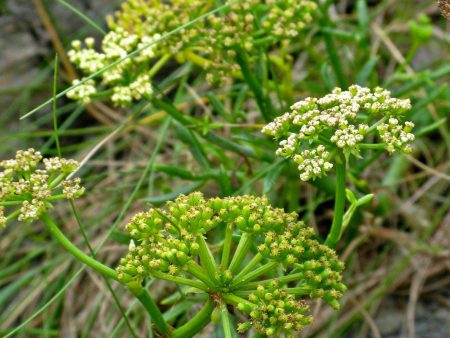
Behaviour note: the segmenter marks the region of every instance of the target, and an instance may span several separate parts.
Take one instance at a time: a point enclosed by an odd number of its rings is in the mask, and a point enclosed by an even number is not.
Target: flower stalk
[[[49,230],[53,237],[57,239],[64,248],[76,258],[80,261],[87,265],[106,277],[111,279],[118,280],[117,272],[103,264],[91,257],[86,254],[74,245],[63,233],[56,224],[48,213],[43,213],[41,216],[42,219],[47,226]]]
[[[252,236],[247,233],[243,233],[239,242],[238,246],[230,264],[229,268],[232,273],[236,273],[246,256],[252,245]]]
[[[342,227],[345,209],[346,194],[345,193],[346,183],[345,185],[346,177],[346,165],[345,160],[342,155],[336,159],[336,182],[335,203],[333,219],[332,225],[329,233],[325,242],[326,245],[332,248],[334,248],[338,242],[342,233],[341,229]]]
[[[277,266],[279,265],[279,263],[275,261],[271,261],[273,262],[269,262],[262,266],[246,274],[239,278],[236,278],[232,285],[237,288],[257,278],[262,275],[266,274],[271,271]]]
[[[147,311],[155,325],[159,333],[164,337],[170,337],[170,329],[163,317],[158,307],[155,302],[146,289],[139,285],[139,287],[131,287],[129,288],[134,295],[141,303]]]
[[[44,213],[41,217],[44,222],[47,226],[50,232],[70,254],[80,261],[106,277],[119,281],[117,272],[93,258],[87,255],[73,244],[63,233],[48,213]],[[169,329],[159,309],[153,299],[141,285],[128,288],[141,303],[147,311],[155,324],[157,329],[163,336],[169,332]]]
[[[208,300],[202,309],[190,320],[187,323],[173,331],[170,336],[172,338],[181,338],[192,337],[199,332],[209,323],[211,319],[211,315],[214,309],[214,305],[212,301]]]
[[[232,226],[228,226],[225,230],[225,235],[222,253],[221,261],[221,265],[223,268],[227,268],[229,263],[232,241],[233,232],[233,228]]]
[[[210,280],[214,283],[215,283],[216,277],[216,266],[213,255],[212,254],[203,236],[198,236],[197,241],[199,245],[199,255],[202,266],[204,267],[208,275]]]

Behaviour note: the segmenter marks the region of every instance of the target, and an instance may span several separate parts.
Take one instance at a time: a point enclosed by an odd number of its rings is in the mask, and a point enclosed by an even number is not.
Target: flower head
[[[136,49],[151,44],[154,40],[159,38],[159,34],[152,37],[148,36],[141,38],[134,34],[130,33],[122,28],[118,28],[107,33],[102,42],[102,52],[97,52],[94,48],[95,41],[92,37],[85,40],[85,48],[82,48],[82,43],[77,40],[72,43],[73,49],[68,52],[69,59],[86,75],[91,75],[124,57]],[[129,104],[134,100],[138,100],[151,97],[153,93],[150,76],[145,69],[154,57],[154,47],[148,47],[136,58],[124,60],[118,64],[104,71],[101,75],[101,83],[107,86],[111,86],[113,91],[111,98],[112,102],[118,106],[125,106]],[[72,85],[78,85],[67,93],[68,98],[80,101],[87,105],[90,102],[93,95],[97,93],[97,87],[99,84],[93,79],[91,79],[79,85],[80,80],[74,80]]]
[[[18,221],[31,222],[37,220],[41,214],[51,207],[51,202],[60,199],[74,199],[80,197],[85,190],[80,185],[80,178],[70,179],[67,177],[74,172],[79,167],[76,161],[57,157],[44,159],[41,166],[42,157],[41,153],[33,149],[17,151],[15,158],[1,161],[0,165],[3,169],[0,173],[0,226],[4,226],[8,222],[17,217]],[[8,216],[4,214],[11,209],[12,209]]]
[[[411,131],[414,126],[412,122],[401,123],[399,119],[411,106],[410,101],[390,97],[390,92],[378,87],[373,90],[355,85],[352,85],[346,92],[337,87],[332,93],[320,98],[308,98],[292,105],[292,110],[278,117],[263,128],[262,132],[280,140],[277,155],[293,159],[298,165],[302,180],[308,180],[323,176],[333,167],[332,158],[338,153],[342,153],[347,157],[351,155],[360,156],[360,145],[370,132],[377,131],[382,144],[389,153],[396,151],[410,152],[412,147],[408,144],[415,139]]]
[[[277,332],[291,333],[299,331],[313,319],[307,314],[309,308],[304,301],[305,297],[322,298],[335,309],[339,306],[338,301],[346,287],[341,283],[343,265],[334,251],[318,242],[312,229],[299,220],[297,213],[287,213],[281,209],[272,207],[266,198],[247,196],[205,199],[201,193],[196,192],[188,195],[181,195],[173,201],[167,202],[165,208],[154,209],[135,215],[126,226],[134,244],[129,246],[128,254],[121,260],[117,270],[119,279],[126,283],[140,283],[147,277],[160,278],[168,280],[179,277],[190,285],[227,302],[227,295],[244,293],[246,298],[241,302],[231,301],[230,305],[236,306],[242,312],[249,316],[249,320],[238,327],[243,331],[251,326],[260,332],[269,336]],[[262,263],[254,269],[248,271],[235,261],[251,254]],[[210,235],[222,231],[231,232],[232,236],[228,238],[228,245],[209,242]],[[255,271],[263,271],[267,263],[271,270],[270,276]],[[223,259],[224,255],[232,256],[233,249],[235,257],[230,258],[231,263]],[[233,243],[233,236],[241,238],[240,243]],[[272,271],[284,271],[279,275],[273,275]],[[247,273],[254,276],[245,278]]]
[[[309,307],[305,301],[297,299],[294,295],[289,293],[286,289],[280,287],[278,281],[274,281],[266,286],[259,285],[254,293],[249,296],[249,301],[254,305],[250,307],[250,322],[240,324],[238,330],[242,333],[252,326],[259,332],[267,336],[271,336],[275,335],[279,336],[283,333],[288,337],[294,332],[298,332],[302,330],[304,326],[310,324],[313,320],[312,316],[308,315]],[[245,305],[242,303],[237,306],[239,307],[245,311]]]
[[[110,98],[116,106],[126,106],[137,100],[149,98],[153,93],[151,82],[153,77],[162,65],[172,58],[181,63],[189,61],[205,69],[207,73],[206,78],[210,83],[222,83],[226,78],[235,77],[241,71],[236,61],[237,49],[242,47],[247,52],[261,46],[267,49],[276,50],[280,45],[287,45],[292,38],[298,39],[307,26],[312,23],[317,7],[316,1],[307,0],[256,0],[236,1],[219,13],[215,13],[192,25],[187,26],[175,33],[173,31],[196,19],[207,11],[212,10],[212,3],[199,0],[178,0],[166,1],[126,0],[114,17],[108,17],[109,31],[102,40],[99,52],[95,48],[95,39],[86,38],[83,43],[78,40],[72,41],[72,48],[68,53],[70,60],[82,71],[85,76],[94,74],[104,68],[116,64],[101,73],[99,81],[88,81],[70,91],[67,96],[87,104],[100,87],[111,90]],[[132,58],[122,59],[137,49],[142,50]]]

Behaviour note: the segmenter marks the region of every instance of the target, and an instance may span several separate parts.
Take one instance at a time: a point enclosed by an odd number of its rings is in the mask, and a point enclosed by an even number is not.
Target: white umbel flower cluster
[[[416,137],[411,132],[414,126],[414,123],[407,121],[403,126],[399,123],[398,119],[394,118],[390,118],[388,123],[383,123],[377,126],[377,129],[385,145],[385,149],[390,153],[392,153],[397,150],[403,151],[407,153],[411,153],[412,149],[409,143],[413,141]]]
[[[66,94],[68,98],[75,100],[80,101],[84,104],[89,104],[91,101],[91,97],[96,93],[95,82],[94,80],[88,80],[83,83],[79,83],[82,81],[76,79],[72,81],[72,86],[76,86],[70,90]]]
[[[37,220],[44,209],[45,211],[45,206],[43,201],[37,199],[33,199],[31,202],[27,200],[25,200],[22,204],[18,218],[19,221],[27,222],[31,222]]]
[[[92,38],[88,38],[84,40],[87,47],[88,48],[82,49],[82,45],[81,41],[77,40],[72,42],[72,47],[73,49],[68,52],[68,56],[71,62],[77,65],[80,70],[86,73],[94,73],[100,70],[105,67],[106,56],[104,54],[98,53],[93,49],[95,40],[94,42]]]
[[[102,72],[99,76],[98,82],[92,79],[82,83],[78,79],[73,81],[73,85],[80,84],[68,92],[67,96],[72,99],[80,101],[84,104],[90,103],[92,96],[97,93],[97,88],[102,86],[106,89],[112,89],[111,100],[117,106],[125,106],[129,104],[134,100],[139,100],[153,96],[153,89],[151,83],[151,77],[146,73],[142,73],[143,69],[147,69],[149,64],[154,57],[155,53],[155,47],[149,46],[140,53],[137,57],[125,59],[118,64]],[[146,36],[141,39],[136,35],[130,33],[119,27],[107,33],[102,42],[102,51],[98,52],[94,49],[95,41],[91,36],[84,41],[85,49],[80,41],[77,40],[72,42],[73,49],[67,52],[71,62],[75,64],[84,74],[91,75],[101,70],[111,64],[125,57],[138,48],[142,48],[150,44],[161,37],[158,33],[153,37]]]
[[[81,180],[80,178],[76,178],[72,180],[66,180],[62,181],[63,191],[62,191],[66,198],[72,200],[78,198],[84,192],[84,188],[80,186]]]
[[[46,171],[50,173],[54,173],[60,171],[64,173],[71,173],[77,169],[79,165],[78,162],[72,159],[68,159],[56,157],[52,158],[44,158],[43,161]]]
[[[357,129],[354,125],[350,125],[342,129],[338,129],[330,139],[334,143],[340,148],[344,148],[346,147],[350,148],[354,147],[364,139],[364,136],[369,127],[365,124],[359,124]]]
[[[14,159],[0,161],[0,165],[3,169],[0,173],[0,226],[4,226],[8,222],[17,217],[18,221],[30,222],[38,219],[51,205],[52,201],[60,199],[74,199],[79,197],[84,193],[84,188],[80,186],[80,178],[70,179],[67,177],[78,169],[78,163],[73,160],[61,158],[52,158],[44,159],[42,169],[39,169],[42,158],[41,153],[33,149],[29,149],[24,151],[18,150]],[[5,217],[5,211],[10,211],[9,216]]]
[[[303,150],[299,155],[294,155],[293,160],[298,164],[298,168],[301,173],[299,178],[303,181],[307,181],[311,179],[325,175],[328,171],[332,169],[333,165],[328,159],[330,155],[323,145],[319,145],[316,149],[308,150]]]
[[[331,169],[330,154],[334,155],[341,152],[347,157],[351,155],[360,156],[360,145],[368,133],[377,130],[382,143],[389,153],[396,151],[410,152],[412,147],[408,144],[415,139],[411,131],[414,125],[410,122],[400,123],[399,119],[411,106],[410,101],[391,97],[390,92],[379,87],[373,90],[355,85],[352,85],[346,92],[337,87],[329,94],[321,98],[307,98],[292,105],[290,111],[278,117],[263,128],[262,132],[279,140],[279,147],[276,152],[279,156],[299,158],[311,160],[306,164],[299,165],[302,180],[307,180],[319,177]],[[380,123],[377,128],[370,128],[369,123],[374,124],[383,119],[390,123]],[[320,159],[320,164],[314,165]]]

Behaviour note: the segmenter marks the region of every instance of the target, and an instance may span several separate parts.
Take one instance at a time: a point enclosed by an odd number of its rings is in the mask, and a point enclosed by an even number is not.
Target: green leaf
[[[286,162],[280,162],[277,162],[275,166],[271,169],[265,177],[263,183],[263,194],[267,194],[271,192],[274,188],[274,187],[279,180],[279,178],[282,172],[282,170]]]
[[[366,84],[368,79],[372,73],[375,67],[379,60],[379,56],[375,55],[376,56],[371,56],[367,62],[364,65],[356,77],[356,83],[361,86]]]
[[[173,322],[176,318],[184,313],[191,308],[195,303],[196,302],[188,301],[182,301],[171,308],[163,314],[163,316],[166,322]]]
[[[210,164],[205,151],[201,144],[198,140],[195,134],[190,130],[177,121],[174,121],[174,125],[177,132],[177,135],[179,138],[181,140],[189,146],[189,149],[192,155],[200,165],[204,168],[210,168]]]

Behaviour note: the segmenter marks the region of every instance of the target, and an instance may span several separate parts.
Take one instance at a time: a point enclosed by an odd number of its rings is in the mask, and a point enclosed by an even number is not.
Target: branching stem
[[[53,220],[48,213],[44,213],[41,217],[47,226],[50,232],[60,243],[64,248],[76,258],[80,261],[89,266],[106,277],[116,280],[118,280],[117,273],[116,271],[103,264],[89,256],[82,251],[73,244],[62,232]]]
[[[252,245],[252,236],[247,233],[243,233],[240,240],[230,265],[229,269],[232,273],[236,273],[241,265]]]
[[[156,271],[152,271],[152,276],[161,279],[175,283],[189,286],[205,291],[206,293],[209,289],[207,285],[200,281],[170,275],[162,272]]]
[[[223,268],[227,268],[229,263],[232,240],[233,229],[231,225],[227,225],[226,228],[225,232],[225,236],[222,253],[221,264]]]
[[[116,271],[87,255],[73,244],[63,233],[48,213],[45,213],[40,216],[47,226],[50,232],[70,254],[83,263],[92,268],[104,276],[120,282]],[[144,306],[155,323],[157,329],[161,334],[165,334],[169,332],[169,328],[163,318],[159,309],[154,301],[145,289],[140,286],[133,288],[129,288],[136,297]]]
[[[209,277],[212,281],[216,281],[216,264],[213,256],[203,236],[198,236],[197,241],[199,245],[199,253],[200,261],[202,265],[205,269]]]
[[[325,243],[329,248],[334,248],[340,239],[343,220],[346,197],[345,191],[346,169],[345,159],[341,156],[338,156],[336,164],[336,183],[335,202],[334,215],[332,225],[329,233]]]
[[[240,278],[240,280],[237,280],[232,283],[233,288],[234,287],[239,287],[244,284],[268,272],[273,270],[279,263],[275,261],[272,261],[254,270]]]
[[[204,307],[190,320],[187,323],[173,331],[170,336],[172,338],[187,338],[192,337],[201,330],[210,322],[211,318],[211,314],[214,308],[214,303],[210,300],[208,300]]]

